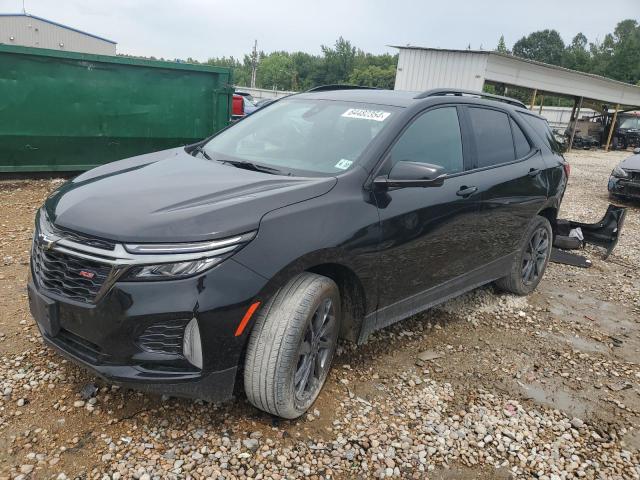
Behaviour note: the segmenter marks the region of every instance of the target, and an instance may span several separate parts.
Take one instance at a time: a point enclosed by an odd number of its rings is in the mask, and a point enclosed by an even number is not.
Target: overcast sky
[[[25,0],[26,12],[43,17],[116,41],[118,53],[162,57],[169,59],[191,57],[202,61],[213,56],[235,56],[240,58],[251,49],[255,38],[260,49],[268,53],[275,50],[302,51],[319,54],[321,44],[331,45],[341,35],[363,50],[374,53],[395,52],[389,45],[404,44],[445,48],[495,48],[500,34],[504,35],[508,47],[524,35],[536,30],[549,28],[558,30],[567,44],[577,32],[583,32],[590,41],[601,40],[606,33],[612,32],[618,21],[627,18],[640,19],[640,0],[436,0],[381,0],[160,0]],[[0,14],[22,11],[22,0],[0,0]]]

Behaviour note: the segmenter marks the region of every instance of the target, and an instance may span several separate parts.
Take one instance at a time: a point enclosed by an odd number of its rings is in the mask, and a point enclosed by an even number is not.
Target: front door
[[[479,197],[473,176],[465,173],[465,155],[459,118],[460,106],[439,106],[417,116],[396,141],[381,171],[387,173],[397,161],[420,162],[442,166],[447,175],[441,187],[412,187],[390,190],[376,194],[382,229],[382,237],[379,258],[379,307],[376,328],[380,328],[426,308],[431,300],[430,291],[482,265],[473,241]]]

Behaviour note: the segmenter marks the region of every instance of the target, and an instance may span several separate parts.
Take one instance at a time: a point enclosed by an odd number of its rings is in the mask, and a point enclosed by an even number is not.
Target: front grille
[[[34,277],[41,288],[62,297],[85,303],[93,302],[111,271],[111,266],[88,260],[71,256],[54,250],[45,250],[36,241],[32,253],[32,265]],[[93,278],[86,278],[92,274]]]
[[[185,328],[189,320],[176,320],[163,322],[154,324],[147,328],[138,338],[136,342],[141,348],[147,351],[152,352],[172,354],[181,354],[183,349],[183,336]]]

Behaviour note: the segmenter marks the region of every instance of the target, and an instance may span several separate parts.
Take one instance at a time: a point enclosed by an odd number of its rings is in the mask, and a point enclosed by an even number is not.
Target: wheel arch
[[[357,341],[358,337],[366,311],[366,295],[364,287],[359,277],[351,268],[339,263],[322,263],[306,269],[306,271],[322,275],[331,279],[337,284],[340,293],[342,320],[340,333],[340,337],[355,342]]]
[[[550,223],[552,228],[552,231],[555,236],[556,232],[556,225],[558,214],[558,208],[554,205],[550,205],[552,206],[547,206],[538,212],[538,215],[543,217],[547,219]]]
[[[279,289],[293,278],[305,272],[313,273],[325,276],[331,279],[337,284],[341,298],[342,325],[339,337],[356,342],[358,338],[367,309],[372,307],[368,304],[377,293],[375,281],[372,274],[372,280],[367,284],[348,263],[340,260],[341,256],[334,252],[325,251],[317,252],[298,259],[283,268],[270,279],[258,295],[264,305],[277,293]],[[253,320],[247,328],[248,332],[253,329]]]

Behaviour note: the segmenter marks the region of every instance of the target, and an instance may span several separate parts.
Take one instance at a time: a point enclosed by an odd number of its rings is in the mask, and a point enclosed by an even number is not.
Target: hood
[[[640,154],[636,154],[632,156],[627,158],[620,163],[620,167],[631,170],[636,170],[640,171]]]
[[[123,242],[179,242],[215,239],[257,229],[261,218],[269,211],[325,194],[334,186],[337,180],[333,177],[310,178],[281,176],[251,171],[189,155],[181,148],[144,155],[108,164],[91,170],[64,184],[47,199],[45,206],[48,216],[56,226],[93,236]]]

